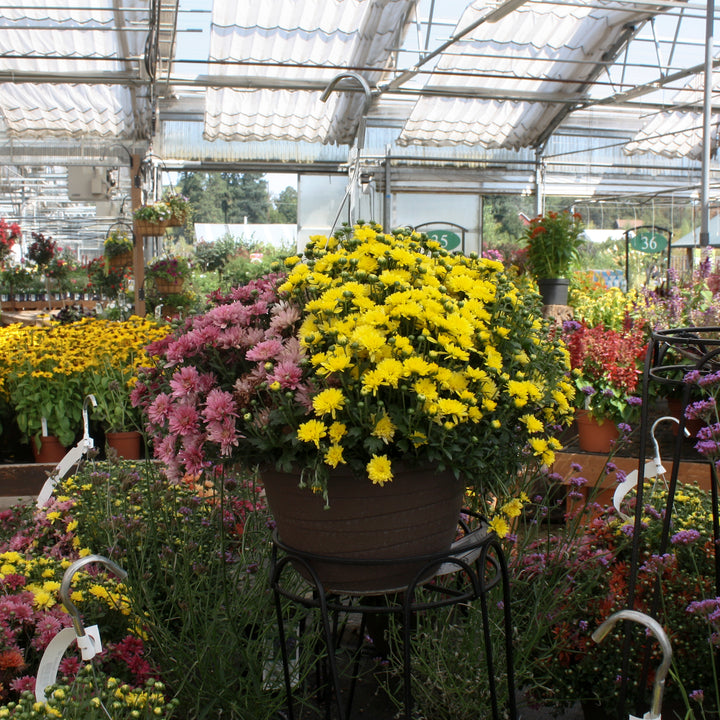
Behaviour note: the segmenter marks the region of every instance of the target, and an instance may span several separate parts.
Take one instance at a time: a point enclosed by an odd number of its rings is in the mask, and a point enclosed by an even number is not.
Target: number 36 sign
[[[668,239],[663,235],[650,229],[638,230],[636,235],[630,239],[630,246],[634,249],[638,251],[651,254],[664,252],[668,244]]]

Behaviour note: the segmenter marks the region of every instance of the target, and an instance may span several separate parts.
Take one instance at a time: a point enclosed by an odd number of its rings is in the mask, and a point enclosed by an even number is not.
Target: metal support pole
[[[704,85],[703,122],[702,155],[701,210],[700,247],[707,247],[709,243],[709,183],[711,148],[711,111],[712,89],[713,49],[714,0],[707,0]]]

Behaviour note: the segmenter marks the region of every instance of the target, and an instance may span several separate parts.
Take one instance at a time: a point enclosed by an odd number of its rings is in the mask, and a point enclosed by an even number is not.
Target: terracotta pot
[[[154,282],[157,291],[161,294],[176,294],[182,292],[184,285],[184,280],[169,281],[156,278]]]
[[[611,451],[613,444],[619,437],[619,432],[616,425],[611,420],[598,421],[585,410],[577,410],[575,416],[578,433],[578,440],[580,449],[586,452],[607,453]]]
[[[117,452],[118,456],[127,459],[139,459],[143,456],[141,455],[142,447],[142,437],[140,432],[136,431],[129,431],[125,432],[106,432],[106,444]]]
[[[56,463],[63,459],[67,451],[65,447],[61,444],[56,436],[40,436],[40,449],[38,450],[35,438],[31,439],[31,446],[35,461],[41,463]]]
[[[405,588],[428,563],[424,560],[382,564],[376,561],[409,559],[446,552],[455,538],[465,486],[450,473],[437,473],[430,469],[413,469],[401,466],[394,468],[394,479],[383,486],[373,484],[367,477],[359,477],[346,470],[332,472],[329,481],[329,508],[325,509],[323,497],[299,486],[300,475],[265,469],[261,474],[270,508],[276,521],[279,540],[292,549],[322,557],[311,562],[325,590],[361,594]],[[298,571],[309,579],[308,571],[298,562]],[[342,564],[349,560],[359,563]]]

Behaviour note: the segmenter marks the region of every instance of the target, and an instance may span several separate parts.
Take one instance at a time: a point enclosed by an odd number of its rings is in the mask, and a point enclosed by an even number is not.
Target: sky
[[[268,183],[268,189],[271,196],[275,196],[290,186],[296,189],[297,187],[297,174],[292,174],[272,173],[265,176]]]

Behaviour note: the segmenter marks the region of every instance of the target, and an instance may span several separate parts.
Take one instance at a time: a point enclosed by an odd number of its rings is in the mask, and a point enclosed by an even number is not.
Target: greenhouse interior
[[[374,720],[593,720],[720,719],[720,197],[717,12],[713,0],[268,0],[254,3],[199,0],[0,1],[0,321],[0,718],[301,720],[367,718]]]

